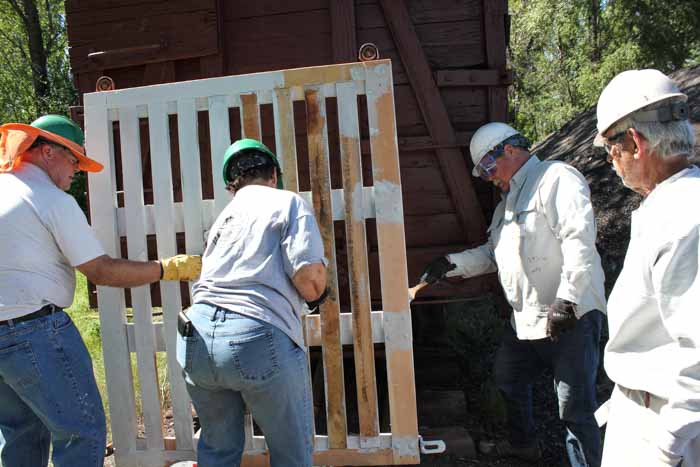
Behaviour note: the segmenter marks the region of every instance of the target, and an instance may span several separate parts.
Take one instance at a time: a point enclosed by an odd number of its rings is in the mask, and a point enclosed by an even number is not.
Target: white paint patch
[[[404,220],[400,185],[389,182],[380,182],[375,182],[374,188],[375,206],[376,210],[377,222],[383,224],[403,224]]]
[[[365,68],[363,67],[354,67],[350,69],[350,74],[353,81],[363,81],[366,79],[366,75]]]
[[[418,438],[412,438],[392,436],[392,448],[398,455],[403,456],[414,456],[418,455],[418,449],[419,445]]]
[[[410,315],[408,312],[385,312],[383,317],[384,319],[384,329],[385,341],[387,345],[387,352],[402,350],[408,350],[412,351],[412,335]]]
[[[363,190],[362,183],[358,181],[355,185],[352,190],[352,214],[355,220],[362,220],[364,217],[364,212],[363,205],[364,207],[363,196]]]

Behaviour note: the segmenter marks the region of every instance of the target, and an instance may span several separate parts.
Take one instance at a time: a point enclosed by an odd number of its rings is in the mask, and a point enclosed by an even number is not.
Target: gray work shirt
[[[292,277],[303,266],[316,263],[326,264],[321,236],[313,212],[302,198],[295,193],[259,185],[249,185],[239,190],[214,223],[209,233],[204,253],[201,276],[193,288],[193,301],[207,303],[266,322],[282,330],[300,347],[304,348],[301,317],[307,309],[304,301],[292,283]]]

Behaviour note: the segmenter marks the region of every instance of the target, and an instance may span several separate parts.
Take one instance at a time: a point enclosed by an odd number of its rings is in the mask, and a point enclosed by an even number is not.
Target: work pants
[[[263,432],[270,454],[271,467],[293,466],[310,467],[312,462],[313,440],[311,392],[306,353],[283,332],[270,324],[210,305],[199,303],[190,308],[188,316],[196,329],[192,337],[178,336],[178,360],[184,369],[187,387],[201,424],[201,434],[198,446],[197,459],[199,467],[236,467],[240,465],[245,442],[244,418],[245,406],[249,408],[256,422]]]
[[[76,327],[65,312],[57,308],[52,314],[40,318],[0,325],[0,464],[6,467],[44,467],[48,465],[49,443],[53,446],[52,460],[54,467],[102,467],[105,452],[106,434],[105,416],[101,399],[94,377],[90,356]]]
[[[599,467],[601,455],[600,431],[593,414],[597,408],[595,384],[599,361],[599,347],[602,313],[593,309],[579,319],[574,328],[562,334],[556,343],[549,338],[534,340],[519,340],[511,326],[507,325],[495,360],[494,379],[506,402],[511,445],[518,447],[531,446],[536,442],[532,403],[532,389],[534,380],[548,367],[553,371],[555,393],[558,399],[559,415],[566,428],[565,447],[572,467]]]

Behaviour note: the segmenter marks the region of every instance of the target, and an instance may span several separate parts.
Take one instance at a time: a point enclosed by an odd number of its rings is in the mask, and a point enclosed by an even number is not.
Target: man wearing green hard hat
[[[10,123],[0,126],[0,279],[0,464],[10,467],[19,465],[46,466],[51,443],[53,466],[102,466],[106,442],[105,414],[93,373],[91,359],[77,329],[63,310],[71,305],[75,291],[75,268],[95,284],[117,287],[133,287],[163,280],[193,280],[198,276],[202,258],[183,255],[158,261],[140,262],[108,257],[76,202],[66,191],[78,171],[99,172],[104,167],[85,154],[83,132],[75,122],[61,115],[45,115],[30,124]]]
[[[239,465],[245,442],[244,415],[246,404],[263,432],[269,449],[271,466],[311,466],[313,445],[311,397],[302,325],[302,315],[320,304],[327,295],[326,263],[321,236],[312,210],[298,194],[282,189],[280,165],[274,153],[258,140],[242,139],[231,145],[224,154],[223,179],[234,197],[218,217],[210,231],[203,256],[202,274],[193,287],[193,304],[180,324],[177,349],[178,360],[184,369],[187,387],[202,426],[197,452],[199,465]]]

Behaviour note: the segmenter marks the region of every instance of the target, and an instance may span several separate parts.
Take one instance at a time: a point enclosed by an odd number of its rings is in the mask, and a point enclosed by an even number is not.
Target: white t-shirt
[[[207,303],[264,321],[282,330],[300,347],[304,348],[301,317],[306,308],[303,299],[292,283],[292,278],[298,270],[307,265],[317,263],[326,264],[322,238],[312,210],[299,195],[292,192],[259,185],[249,185],[240,189],[215,222],[210,231],[203,257],[202,273],[193,288],[193,301]]]
[[[75,267],[93,259],[105,253],[74,198],[58,188],[44,171],[35,165],[24,162],[12,172],[0,173],[0,320],[12,319],[31,313],[50,303],[64,308],[72,304],[75,288]]]

